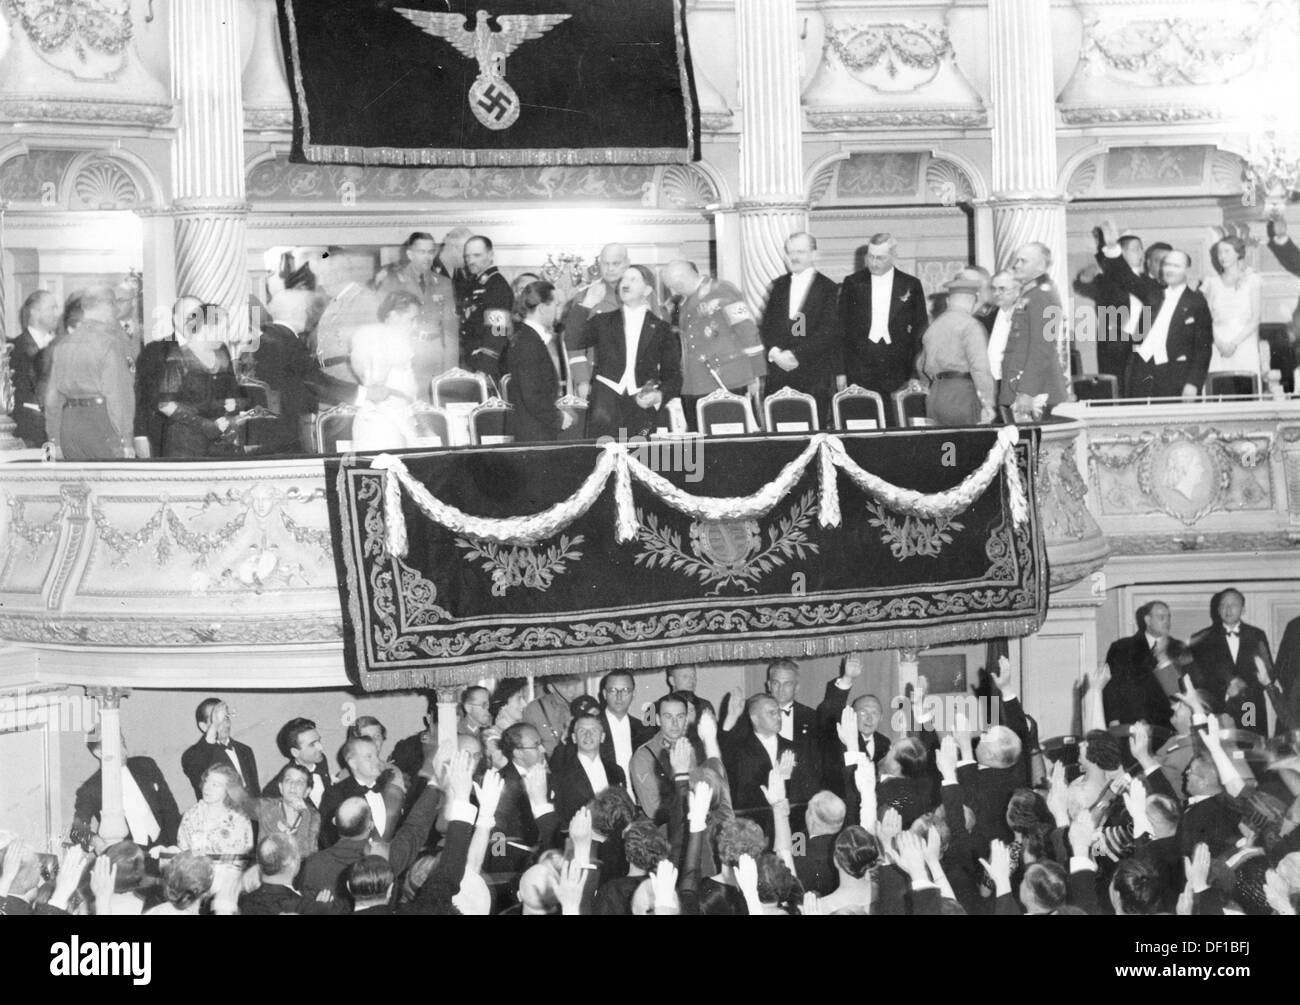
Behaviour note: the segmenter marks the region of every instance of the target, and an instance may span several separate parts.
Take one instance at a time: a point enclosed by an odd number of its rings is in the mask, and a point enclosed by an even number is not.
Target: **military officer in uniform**
[[[578,289],[566,307],[560,324],[568,346],[576,347],[580,345],[585,324],[592,316],[616,310],[621,307],[617,286],[630,265],[628,250],[623,244],[611,243],[602,248],[597,261],[600,272],[600,278]],[[584,388],[589,389],[593,368],[591,358],[593,347],[589,349],[570,349],[568,359],[570,378],[575,392],[585,396]]]
[[[1015,305],[1002,366],[1002,380],[999,393],[999,406],[1011,409],[1016,422],[1038,421],[1052,407],[1066,399],[1066,381],[1057,353],[1056,338],[1064,334],[1064,313],[1058,292],[1047,274],[1051,266],[1051,252],[1044,243],[1032,242],[1018,249],[1010,270],[1022,289]]]
[[[466,267],[475,278],[462,327],[461,354],[464,366],[470,370],[483,373],[495,380],[499,377],[501,357],[507,345],[512,328],[511,315],[514,299],[510,284],[495,265],[491,239],[478,234],[465,242],[464,253]]]
[[[459,324],[452,281],[432,269],[437,245],[429,233],[413,232],[403,245],[403,262],[384,267],[376,276],[373,285],[382,298],[399,291],[410,293],[419,299],[421,305],[412,338],[413,350],[412,366],[419,401],[430,402],[432,378],[459,364]]]
[[[939,426],[960,426],[990,423],[994,419],[995,385],[990,369],[984,328],[973,314],[981,298],[981,279],[958,277],[946,283],[947,309],[930,324],[923,337],[917,368],[931,383],[926,402],[926,416]]]
[[[738,290],[727,282],[702,276],[691,262],[676,260],[667,264],[662,277],[669,290],[681,299],[678,317],[683,354],[682,404],[688,426],[696,430],[696,402],[721,386],[738,395],[749,393],[757,400],[761,380],[767,372],[763,346],[756,323]]]

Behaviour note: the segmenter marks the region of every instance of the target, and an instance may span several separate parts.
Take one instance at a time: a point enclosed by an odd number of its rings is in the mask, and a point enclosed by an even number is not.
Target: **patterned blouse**
[[[209,816],[204,803],[199,802],[186,811],[182,818],[178,833],[178,844],[181,849],[213,857],[230,855],[243,856],[250,854],[253,848],[253,834],[251,822],[247,817],[225,806],[219,815]]]

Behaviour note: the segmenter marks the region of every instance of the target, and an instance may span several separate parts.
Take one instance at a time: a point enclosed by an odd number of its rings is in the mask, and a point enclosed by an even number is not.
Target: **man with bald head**
[[[871,237],[866,249],[865,268],[847,277],[841,286],[840,309],[844,342],[843,357],[845,369],[836,382],[842,388],[849,382],[874,391],[886,399],[912,379],[914,364],[928,320],[925,293],[918,279],[895,268],[897,243],[891,234],[881,233]]]
[[[835,375],[843,372],[842,345],[837,284],[816,269],[817,241],[811,233],[797,232],[787,238],[784,249],[789,271],[773,281],[760,331],[769,366],[765,393],[769,396],[785,386],[812,395],[817,401],[820,425],[828,428]]]
[[[699,399],[720,388],[739,395],[750,394],[757,400],[761,378],[766,375],[765,351],[755,322],[740,292],[729,283],[701,275],[693,263],[681,259],[667,263],[662,274],[663,282],[673,294],[681,299],[678,315],[682,355],[682,405],[688,427],[696,428],[696,405]]]
[[[1131,398],[1164,397],[1195,401],[1205,380],[1213,350],[1212,318],[1204,296],[1188,286],[1189,257],[1184,251],[1170,250],[1164,257],[1161,267],[1162,288],[1139,283],[1130,269],[1113,266],[1106,271],[1142,302],[1145,308],[1143,322],[1135,332],[1133,350],[1129,355],[1124,384],[1125,396]],[[1103,224],[1103,256],[1108,262],[1119,261],[1121,254],[1117,228],[1109,220]]]
[[[1020,294],[1015,303],[1001,368],[1001,382],[998,393],[998,406],[1011,408],[1016,422],[1037,421],[1066,398],[1067,388],[1064,370],[1058,357],[1057,338],[1066,336],[1065,318],[1060,297],[1048,274],[1052,261],[1051,249],[1039,242],[1032,242],[1021,247],[1014,256],[1010,272],[1020,287]]]
[[[610,243],[601,248],[597,262],[601,277],[575,291],[562,315],[561,326],[568,345],[578,346],[587,322],[592,316],[618,310],[621,305],[618,293],[619,282],[630,266],[629,250],[622,244]],[[584,349],[570,349],[568,357],[573,392],[581,393],[580,388],[589,387],[592,377],[595,346]]]

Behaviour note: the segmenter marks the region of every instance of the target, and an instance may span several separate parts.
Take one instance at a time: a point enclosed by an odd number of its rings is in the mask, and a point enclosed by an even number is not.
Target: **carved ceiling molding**
[[[146,126],[164,126],[171,122],[173,115],[173,104],[120,101],[108,99],[82,98],[70,99],[62,95],[25,95],[0,97],[0,121],[23,122],[81,122],[95,124]]]
[[[988,115],[986,109],[975,107],[931,107],[927,106],[907,107],[804,107],[807,120],[812,129],[820,131],[876,130],[902,128],[933,129],[956,128],[980,128],[988,125]]]

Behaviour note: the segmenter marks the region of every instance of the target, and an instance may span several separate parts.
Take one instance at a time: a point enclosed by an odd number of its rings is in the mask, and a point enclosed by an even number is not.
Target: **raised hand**
[[[1272,682],[1267,665],[1263,657],[1257,655],[1254,659],[1257,679],[1262,687],[1267,688]]]
[[[1009,848],[1004,842],[995,839],[991,842],[989,859],[980,859],[980,862],[994,883],[996,891],[1000,894],[1010,892],[1011,862]]]
[[[1289,885],[1276,869],[1269,869],[1265,875],[1264,891],[1267,902],[1276,914],[1283,915],[1295,915],[1296,911],[1291,902]]]
[[[479,807],[478,823],[490,825],[494,819],[504,788],[504,782],[499,772],[494,769],[490,769],[484,774],[482,782],[474,787]]]
[[[845,657],[842,669],[842,676],[851,680],[855,680],[862,674],[864,667],[864,663],[861,656],[857,653],[850,653]]]
[[[0,871],[0,893],[6,894],[19,873],[24,860],[31,854],[31,847],[21,838],[14,838],[7,846],[3,860],[3,867]]]
[[[593,825],[590,810],[584,805],[575,812],[569,823],[569,835],[576,846],[584,843],[589,846],[593,838]]]
[[[779,755],[776,768],[779,772],[784,780],[788,781],[791,777],[796,764],[796,756],[793,751],[787,750]]]
[[[1202,704],[1191,679],[1190,675],[1186,675],[1180,680],[1181,694],[1182,698],[1190,707],[1194,715],[1204,715],[1206,712]]]
[[[450,760],[447,770],[448,796],[452,802],[469,800],[473,792],[473,759],[469,752],[458,750]]]
[[[748,903],[758,903],[757,881],[758,877],[756,861],[750,854],[742,854],[739,858],[734,870],[734,874],[739,888]]]
[[[1147,793],[1144,782],[1139,778],[1131,781],[1123,794],[1124,803],[1133,823],[1134,836],[1138,837],[1151,831],[1146,812]]]
[[[661,859],[651,876],[651,889],[656,914],[670,914],[676,912],[679,908],[676,892],[676,885],[678,877],[678,870],[667,857]]]
[[[97,915],[111,913],[112,899],[115,893],[117,869],[112,860],[106,856],[99,856],[96,860],[92,869],[90,885],[95,901],[95,911]]]
[[[859,749],[859,736],[857,716],[853,709],[845,707],[836,726],[837,737],[847,753],[857,753]]]
[[[1012,681],[1013,677],[1011,664],[1009,658],[1005,656],[998,656],[998,669],[992,676],[993,682],[1000,692],[1005,693],[1011,689]]]
[[[1053,764],[1047,801],[1048,807],[1059,827],[1069,824],[1068,794],[1068,783],[1066,782],[1065,765],[1058,761]]]
[[[779,768],[773,768],[769,775],[768,784],[760,786],[769,805],[774,806],[786,800],[785,780]]]
[[[942,857],[942,846],[941,837],[938,827],[930,826],[927,830],[926,837],[923,849],[926,862],[933,870],[940,866]]]
[[[705,830],[712,801],[713,791],[709,783],[705,781],[698,781],[691,790],[688,797],[688,818],[690,832],[699,832]]]
[[[72,845],[66,850],[60,867],[51,901],[55,906],[66,907],[67,901],[77,889],[84,875],[89,855],[80,845]]]
[[[697,735],[707,750],[716,742],[718,731],[718,721],[710,711],[705,711],[699,716],[696,726]]]
[[[722,725],[723,731],[730,731],[736,724],[742,715],[745,701],[743,690],[738,686],[730,690],[728,694],[728,708],[725,720]]]
[[[897,809],[890,807],[883,815],[878,826],[878,836],[882,847],[887,849],[892,847],[894,840],[902,830],[902,819]]]
[[[684,737],[680,737],[673,744],[669,752],[670,765],[675,775],[681,775],[688,774],[691,769],[693,756],[689,740]]]
[[[566,860],[560,865],[558,879],[555,885],[555,892],[561,907],[561,913],[566,916],[579,915],[586,879],[586,869],[577,860]]]
[[[929,874],[925,860],[925,851],[921,838],[909,831],[904,831],[898,835],[893,858],[898,865],[911,879],[914,884],[928,882]]]
[[[1187,886],[1195,893],[1208,889],[1211,858],[1208,845],[1204,843],[1197,843],[1192,856],[1184,859]]]
[[[810,892],[806,892],[802,901],[801,916],[819,916],[825,913],[821,906],[820,900],[816,893]]]
[[[1146,721],[1139,720],[1130,726],[1130,746],[1135,758],[1141,763],[1150,756],[1151,731]]]
[[[1103,244],[1107,247],[1112,247],[1117,245],[1119,241],[1120,235],[1119,229],[1112,219],[1108,218],[1102,221],[1100,228],[1102,235]]]
[[[940,773],[942,780],[946,783],[956,781],[957,769],[959,754],[956,741],[952,735],[945,735],[942,739],[935,755],[937,768]]]
[[[529,769],[523,776],[523,781],[527,797],[531,806],[539,807],[549,803],[548,781],[545,769],[542,765],[538,764]]]
[[[1111,678],[1111,669],[1107,663],[1101,662],[1093,669],[1086,671],[1085,676],[1089,689],[1097,691],[1103,690]]]
[[[1194,895],[1190,883],[1187,883],[1184,887],[1178,898],[1176,905],[1176,916],[1191,916],[1194,908]]]

